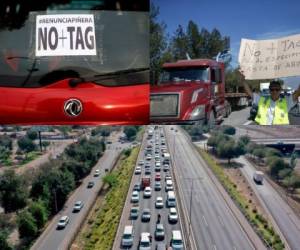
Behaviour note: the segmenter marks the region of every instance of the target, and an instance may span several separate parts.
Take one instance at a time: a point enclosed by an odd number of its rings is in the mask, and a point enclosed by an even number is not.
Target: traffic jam
[[[180,218],[179,218],[176,194],[174,187],[174,180],[172,176],[170,154],[168,150],[162,126],[149,126],[147,132],[147,139],[144,148],[141,148],[140,158],[137,163],[132,180],[126,202],[125,207],[130,207],[128,216],[121,216],[126,219],[126,223],[120,228],[122,237],[120,244],[120,249],[138,249],[142,250],[159,249],[185,249],[181,228]]]

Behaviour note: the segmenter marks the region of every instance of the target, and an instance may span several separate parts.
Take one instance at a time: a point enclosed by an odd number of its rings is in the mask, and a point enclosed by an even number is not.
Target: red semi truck
[[[205,122],[210,125],[220,122],[225,117],[229,115],[231,111],[230,103],[227,101],[225,91],[225,84],[224,63],[209,59],[194,59],[192,60],[180,60],[176,62],[163,64],[163,71],[159,83],[150,88],[151,97],[150,120],[154,123],[201,124]]]

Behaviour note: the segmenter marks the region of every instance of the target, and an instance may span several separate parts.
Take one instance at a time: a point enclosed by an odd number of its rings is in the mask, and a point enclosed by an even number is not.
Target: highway
[[[169,210],[166,206],[165,202],[167,197],[167,192],[165,192],[165,176],[168,172],[164,172],[162,167],[160,172],[156,172],[155,172],[154,168],[155,164],[154,155],[154,148],[161,148],[161,138],[160,133],[164,133],[162,129],[156,129],[152,139],[147,140],[146,135],[145,136],[141,148],[137,163],[142,159],[146,164],[145,150],[146,146],[150,144],[153,145],[153,150],[152,158],[149,162],[150,162],[151,175],[144,175],[145,168],[146,167],[142,166],[142,173],[133,175],[123,211],[120,222],[117,234],[115,240],[113,250],[122,249],[121,242],[122,235],[124,231],[124,227],[127,225],[133,225],[134,233],[134,241],[133,246],[129,249],[138,249],[140,236],[142,232],[149,232],[152,237],[152,242],[151,249],[156,249],[158,241],[155,240],[154,234],[158,213],[161,215],[161,222],[164,226],[165,234],[165,239],[158,242],[163,242],[167,245],[171,244],[170,243],[172,230],[180,230],[182,233],[180,221],[175,224],[170,224],[168,221],[168,216]],[[130,219],[130,210],[133,205],[130,201],[133,188],[134,184],[141,183],[142,176],[151,176],[151,183],[152,193],[151,198],[143,198],[143,191],[139,191],[139,197],[140,199],[138,204],[139,208],[139,215],[137,219],[133,220]],[[141,222],[141,214],[144,208],[149,208],[151,212],[151,218],[150,222]],[[154,191],[155,175],[157,173],[161,173],[161,183],[162,189],[159,191]],[[155,208],[155,203],[156,197],[160,197],[159,196],[163,198],[164,208]],[[162,164],[163,158],[160,150],[160,160]],[[154,145],[157,141],[158,145]],[[158,140],[155,138],[158,137]]]
[[[204,162],[200,158],[199,154],[194,149],[189,140],[177,125],[172,127],[177,129],[170,130],[171,126],[165,126],[166,136],[169,143],[171,153],[173,156],[173,166],[177,179],[178,186],[183,190],[184,197],[181,197],[191,221],[192,232],[198,249],[220,249],[224,250],[241,249],[254,249],[253,241],[256,245],[256,248],[266,249],[243,216],[239,216],[238,221],[233,212],[234,206],[232,202],[225,199],[216,186],[216,184],[205,169]],[[247,234],[243,231],[246,226]],[[241,228],[241,222],[245,227]],[[251,235],[251,242],[250,239],[249,235]]]
[[[269,183],[267,179],[264,180],[263,185],[256,185],[253,180],[253,174],[256,169],[247,161],[245,157],[241,157],[235,161],[242,163],[244,165],[241,169],[242,173],[246,177],[252,188],[255,192],[260,201],[265,208],[271,215],[275,221],[281,232],[284,236],[288,243],[291,249],[299,249],[300,245],[300,219],[288,205],[286,202]]]
[[[113,166],[123,148],[128,147],[128,144],[120,144],[117,140],[116,134],[112,140],[112,144],[107,148],[103,155],[99,160],[92,170],[89,176],[84,179],[82,184],[77,188],[69,198],[66,203],[64,207],[52,220],[47,227],[34,244],[31,249],[36,250],[58,250],[67,249],[69,245],[78,231],[82,223],[93,204],[96,197],[102,185],[102,178],[105,174],[105,169],[111,169]],[[56,227],[59,218],[64,215],[69,216],[70,220],[69,224],[65,228],[61,230],[57,230]],[[74,204],[77,200],[83,201],[84,205],[80,212],[76,213],[72,212]],[[94,181],[95,185],[91,188],[87,188],[88,181]],[[100,176],[94,178],[94,174],[96,169],[100,169]]]

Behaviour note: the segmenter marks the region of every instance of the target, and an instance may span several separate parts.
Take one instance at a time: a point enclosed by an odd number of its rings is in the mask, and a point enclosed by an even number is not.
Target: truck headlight
[[[199,105],[197,106],[193,109],[193,110],[190,115],[190,119],[193,120],[201,119],[205,117],[205,105]]]

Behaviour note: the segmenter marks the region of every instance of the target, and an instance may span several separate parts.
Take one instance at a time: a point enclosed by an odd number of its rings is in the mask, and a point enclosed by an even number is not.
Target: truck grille
[[[150,101],[150,114],[151,118],[156,118],[163,117],[161,118],[170,117],[174,117],[174,118],[179,116],[179,94],[151,94]]]

